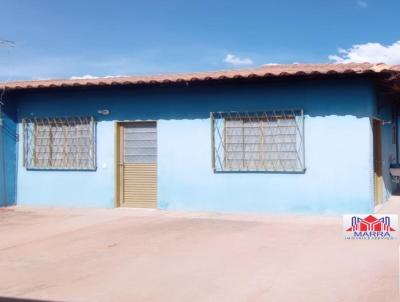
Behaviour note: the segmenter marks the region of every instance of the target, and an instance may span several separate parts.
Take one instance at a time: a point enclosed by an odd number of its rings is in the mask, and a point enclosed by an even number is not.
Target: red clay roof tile
[[[13,90],[55,88],[64,87],[100,86],[123,85],[161,84],[162,83],[166,84],[173,83],[231,79],[254,78],[261,78],[316,75],[339,74],[362,74],[385,73],[395,73],[400,72],[400,65],[393,66],[384,64],[356,63],[349,63],[347,64],[298,64],[276,65],[265,65],[261,67],[252,69],[218,71],[175,74],[170,74],[146,76],[108,77],[102,78],[80,79],[63,79],[41,80],[6,82],[0,83],[0,89],[9,89]]]

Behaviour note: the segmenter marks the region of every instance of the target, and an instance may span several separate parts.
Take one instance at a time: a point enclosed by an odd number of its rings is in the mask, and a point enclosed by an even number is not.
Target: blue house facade
[[[335,65],[328,70],[340,68],[335,74],[319,70],[318,74],[303,72],[274,74],[274,70],[263,70],[264,76],[253,76],[255,71],[247,72],[246,76],[220,76],[215,80],[211,75],[193,80],[182,78],[162,80],[142,79],[133,82],[123,78],[107,82],[86,83],[67,81],[35,85],[31,82],[8,85],[2,113],[2,191],[2,205],[31,205],[69,207],[92,207],[111,208],[119,206],[148,207],[170,210],[268,213],[345,213],[370,212],[387,200],[397,188],[390,173],[390,165],[397,162],[396,93],[380,84],[394,73],[387,68],[372,72],[372,66],[346,67]],[[297,66],[304,69],[322,67]],[[390,93],[381,94],[382,89],[387,89]]]

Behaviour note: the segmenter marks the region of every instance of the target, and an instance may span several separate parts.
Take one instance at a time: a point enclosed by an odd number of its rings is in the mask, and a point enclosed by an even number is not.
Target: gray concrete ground
[[[309,302],[354,301],[400,301],[398,294],[399,241],[350,241],[342,238],[342,217],[312,216],[233,215],[198,213],[181,213],[152,210],[124,209],[101,210],[12,207],[0,210],[0,296],[56,301],[245,301],[305,301]],[[380,211],[400,214],[400,199],[395,199]]]

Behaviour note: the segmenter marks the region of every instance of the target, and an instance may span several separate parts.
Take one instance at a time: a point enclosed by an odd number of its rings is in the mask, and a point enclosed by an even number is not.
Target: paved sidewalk
[[[233,215],[199,213],[182,213],[153,210],[125,209],[100,210],[86,209],[58,209],[14,207],[0,210],[0,296],[59,301],[224,301],[325,302],[400,301],[398,294],[398,241],[350,241],[342,239],[342,217],[314,216]],[[381,209],[384,211],[400,211],[400,200],[396,199]]]

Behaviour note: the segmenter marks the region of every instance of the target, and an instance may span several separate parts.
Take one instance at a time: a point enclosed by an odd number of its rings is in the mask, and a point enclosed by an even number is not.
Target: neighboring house
[[[380,64],[338,64],[302,65],[263,66],[259,69],[145,77],[126,77],[73,80],[58,80],[0,83],[0,89],[5,90],[3,111],[2,142],[3,157],[0,176],[2,204],[61,206],[66,207],[110,207],[123,206],[183,210],[235,212],[339,213],[371,212],[390,197],[397,187],[389,172],[390,165],[398,162],[397,105],[400,100],[399,67]]]

